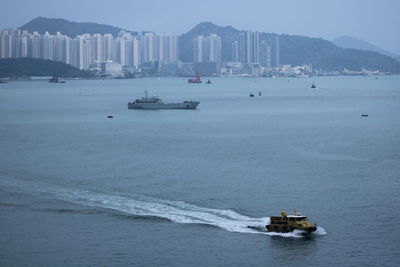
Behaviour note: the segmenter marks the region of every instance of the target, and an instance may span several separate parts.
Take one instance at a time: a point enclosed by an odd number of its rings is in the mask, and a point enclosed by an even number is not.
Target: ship
[[[52,78],[49,79],[49,83],[65,83],[65,81],[59,79],[59,77],[57,73],[54,73],[52,77]]]
[[[165,103],[157,96],[148,96],[148,93],[146,89],[145,94],[145,96],[128,103],[128,109],[196,109],[200,102],[198,101],[186,101],[175,103]]]
[[[281,211],[281,216],[270,216],[270,224],[266,225],[265,227],[269,233],[270,232],[287,233],[292,232],[295,230],[299,230],[304,235],[308,235],[317,230],[317,225],[309,221],[309,219],[305,216],[303,216],[295,211],[295,215],[287,215],[286,211]]]
[[[188,83],[202,83],[201,79],[200,78],[200,74],[198,73],[197,72],[195,78],[189,79],[188,78]]]

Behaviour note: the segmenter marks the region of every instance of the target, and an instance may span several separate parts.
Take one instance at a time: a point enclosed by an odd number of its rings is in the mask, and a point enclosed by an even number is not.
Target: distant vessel
[[[56,74],[53,74],[52,78],[49,79],[49,83],[65,83],[65,81],[60,80],[58,74],[54,73]]]
[[[149,97],[146,89],[145,94],[145,96],[139,99],[137,99],[133,102],[129,102],[128,105],[128,109],[196,109],[196,108],[200,102],[198,101],[186,101],[178,103],[165,103],[157,96],[153,96]]]
[[[197,72],[195,78],[189,79],[188,78],[188,83],[202,83],[201,79],[200,78],[200,74],[198,73]]]
[[[292,232],[296,230],[299,231],[301,235],[305,236],[309,235],[317,230],[317,225],[309,221],[309,219],[305,216],[303,216],[295,211],[295,215],[287,215],[285,211],[281,211],[281,216],[270,216],[270,224],[261,227],[257,226],[248,226],[248,228],[258,231],[265,232],[288,233]]]
[[[362,115],[361,113],[361,117],[368,117],[368,114],[363,113]]]
[[[313,83],[310,88],[314,88],[313,89],[317,88],[315,84],[316,83]]]
[[[211,81],[209,80],[205,83],[207,84],[211,84]]]
[[[0,79],[0,83],[7,83],[7,82]]]
[[[255,96],[252,92],[251,94],[250,92],[249,97],[254,97]]]

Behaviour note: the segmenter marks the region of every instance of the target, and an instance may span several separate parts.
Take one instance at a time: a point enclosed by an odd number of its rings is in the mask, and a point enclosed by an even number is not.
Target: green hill
[[[341,70],[346,69],[355,71],[359,71],[363,69],[374,70],[378,70],[383,72],[400,73],[400,62],[388,56],[375,52],[356,49],[345,49],[337,46],[331,42],[320,38],[312,38],[304,36],[268,33],[260,33],[260,40],[270,40],[279,35],[280,49],[280,64],[297,65],[312,64],[314,68],[329,71]],[[200,35],[216,34],[221,37],[222,47],[222,61],[231,61],[231,45],[234,40],[238,41],[241,31],[229,26],[222,27],[208,22],[203,22],[194,27],[192,30],[180,36],[180,58],[184,61],[193,61],[193,37]]]
[[[47,31],[51,34],[56,34],[56,32],[60,32],[65,35],[73,37],[87,33],[92,34],[111,34],[116,37],[120,31],[125,29],[121,28],[103,24],[84,22],[73,22],[63,19],[58,19],[39,17],[32,20],[19,28],[22,30],[26,30],[30,32],[37,31],[41,34],[43,34]]]
[[[358,39],[354,37],[346,36],[343,36],[336,38],[331,42],[338,46],[344,48],[351,48],[355,49],[372,51],[377,52],[381,54],[389,56],[397,60],[398,61],[400,61],[400,55],[390,52],[370,43],[363,40]]]
[[[16,59],[0,59],[0,78],[11,77],[36,76],[52,76],[55,72],[61,77],[76,78],[78,77],[85,78],[92,76],[89,72],[80,70],[79,69],[67,64],[59,62],[47,60],[31,58],[20,58]]]

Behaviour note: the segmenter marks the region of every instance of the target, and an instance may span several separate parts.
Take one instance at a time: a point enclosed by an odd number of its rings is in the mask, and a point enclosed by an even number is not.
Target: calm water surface
[[[139,266],[270,266],[274,265],[305,266],[395,266],[400,264],[398,220],[400,222],[400,76],[378,77],[316,77],[304,79],[230,78],[212,78],[213,84],[187,84],[183,78],[69,81],[65,84],[50,84],[44,81],[14,82],[0,85],[0,236],[0,266],[134,265]],[[247,226],[266,225],[269,216],[286,209],[289,213],[295,208],[319,224],[318,232],[307,239],[294,234],[270,235],[249,230]],[[145,88],[166,101],[201,100],[198,110],[127,110],[127,102],[142,95]],[[318,89],[308,89],[312,82],[317,83]],[[248,98],[250,92],[256,93],[256,97]],[[369,117],[360,117],[365,112]]]

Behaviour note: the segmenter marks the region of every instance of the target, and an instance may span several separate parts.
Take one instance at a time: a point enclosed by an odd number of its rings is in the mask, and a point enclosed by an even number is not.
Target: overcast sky
[[[0,28],[17,27],[38,16],[54,18],[61,18],[81,22],[94,22],[114,25],[131,30],[148,30],[156,32],[182,33],[188,31],[199,22],[210,21],[221,26],[230,25],[239,29],[244,29],[319,37],[330,40],[343,35],[349,35],[372,43],[387,50],[400,54],[400,0],[273,0],[200,0],[196,1],[188,0],[47,0],[1,0],[0,23]]]

